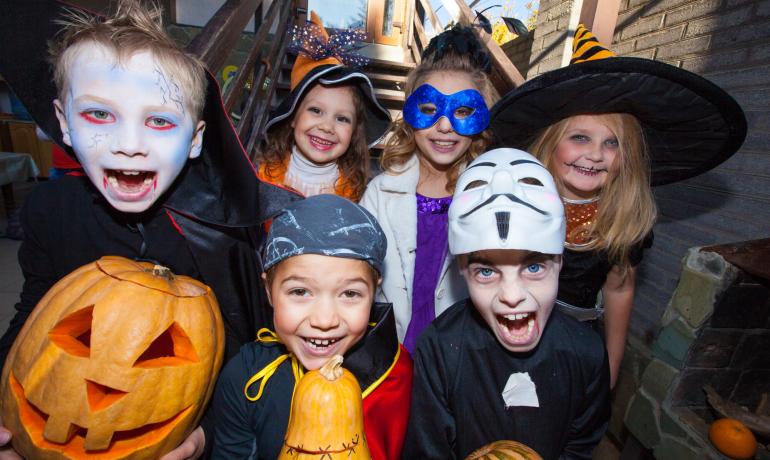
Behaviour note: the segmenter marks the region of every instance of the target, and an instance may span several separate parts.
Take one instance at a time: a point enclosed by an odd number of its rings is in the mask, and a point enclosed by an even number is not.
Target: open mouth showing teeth
[[[576,169],[579,173],[586,175],[593,176],[600,174],[598,173],[606,172],[606,169],[587,168],[575,165],[569,165]]]
[[[325,349],[333,345],[341,340],[340,338],[328,338],[324,339],[318,338],[304,338],[305,342],[313,348],[321,350]]]
[[[317,137],[313,136],[309,136],[312,143],[318,146],[323,147],[330,147],[336,144],[335,143],[335,142],[330,141]]]
[[[439,147],[446,148],[450,148],[454,146],[457,142],[458,141],[448,141],[436,140],[432,140],[432,143]]]
[[[107,169],[105,172],[105,182],[122,193],[132,194],[142,192],[155,183],[156,173],[152,171],[122,170]]]
[[[536,312],[528,312],[526,313],[520,313],[504,315],[497,315],[498,321],[503,330],[505,338],[512,343],[519,344],[530,343],[536,326]]]

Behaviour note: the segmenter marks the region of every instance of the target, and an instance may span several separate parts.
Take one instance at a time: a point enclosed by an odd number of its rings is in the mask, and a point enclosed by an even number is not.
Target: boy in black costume
[[[105,255],[154,260],[176,273],[191,276],[209,285],[217,296],[226,330],[226,358],[234,355],[242,344],[255,339],[257,328],[270,325],[269,311],[263,302],[258,258],[254,248],[262,221],[299,196],[259,181],[223,108],[218,86],[199,61],[178,48],[162,29],[159,10],[146,10],[133,0],[121,0],[113,17],[103,20],[83,11],[65,11],[65,5],[54,0],[6,1],[0,25],[3,43],[19,45],[3,47],[0,53],[0,72],[42,128],[57,143],[72,149],[87,174],[40,184],[27,199],[21,216],[26,236],[18,254],[25,280],[17,312],[0,343],[2,361],[32,309],[53,284],[75,269]],[[55,76],[45,59],[47,41],[56,37],[58,44],[52,51]]]
[[[609,376],[607,359],[601,339],[593,330],[554,309],[565,232],[564,211],[553,180],[545,168],[528,153],[512,149],[496,149],[476,158],[459,178],[449,213],[449,249],[459,260],[460,270],[468,285],[470,299],[454,305],[434,321],[422,335],[414,355],[415,370],[409,426],[403,458],[440,459],[463,458],[480,447],[498,440],[515,440],[530,446],[546,460],[561,458],[590,458],[609,421]]]

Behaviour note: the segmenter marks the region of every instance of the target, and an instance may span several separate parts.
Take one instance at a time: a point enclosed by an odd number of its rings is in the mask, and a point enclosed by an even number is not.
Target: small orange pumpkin
[[[529,447],[519,442],[508,440],[500,440],[486,445],[471,453],[465,460],[542,460],[538,453]]]
[[[709,431],[709,438],[712,443],[720,452],[729,457],[735,459],[750,459],[755,456],[757,449],[757,442],[755,437],[751,431],[742,423],[736,419],[728,418],[723,418],[715,421],[711,424]]]
[[[279,460],[316,459],[334,460],[350,459],[370,460],[371,456],[366,441],[364,430],[361,389],[355,377],[348,371],[341,367],[343,360],[342,356],[336,355],[318,370],[310,371],[301,378],[294,392],[287,432]]]
[[[156,458],[177,446],[196,425],[213,390],[215,378],[222,361],[224,348],[224,329],[217,302],[210,288],[191,278],[173,275],[168,269],[109,255],[78,269],[56,283],[38,304],[19,334],[7,358],[0,385],[3,423],[13,432],[13,447],[29,459],[123,459]]]

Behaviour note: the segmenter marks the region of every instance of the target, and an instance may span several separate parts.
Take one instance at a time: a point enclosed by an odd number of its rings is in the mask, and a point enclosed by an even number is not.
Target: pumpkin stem
[[[319,369],[319,373],[329,381],[334,381],[338,379],[343,376],[343,371],[341,367],[344,358],[340,355],[335,355],[328,361]]]
[[[154,276],[162,277],[170,281],[174,279],[174,275],[170,269],[164,266],[155,264],[151,271]]]

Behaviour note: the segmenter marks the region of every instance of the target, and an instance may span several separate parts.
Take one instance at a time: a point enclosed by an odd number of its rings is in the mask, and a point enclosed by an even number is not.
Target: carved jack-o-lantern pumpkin
[[[174,275],[167,269],[118,257],[105,257],[80,268],[58,282],[40,301],[18,336],[8,356],[2,375],[2,421],[13,433],[13,447],[29,458],[54,459],[79,459],[156,458],[178,445],[196,425],[213,390],[214,381],[223,357],[224,329],[216,300],[209,287],[188,277]]]
[[[278,460],[315,459],[335,460],[340,459],[371,459],[364,431],[361,389],[355,377],[341,366],[343,360],[342,356],[336,355],[317,371],[311,371],[304,375],[295,388],[286,437]]]
[[[516,441],[506,440],[501,440],[486,445],[471,453],[465,460],[542,460],[542,457],[532,449],[525,445]]]

